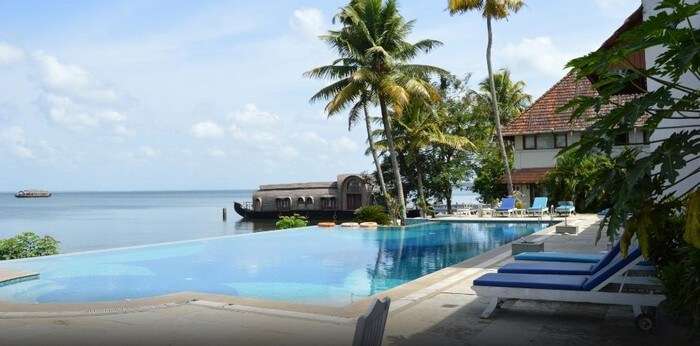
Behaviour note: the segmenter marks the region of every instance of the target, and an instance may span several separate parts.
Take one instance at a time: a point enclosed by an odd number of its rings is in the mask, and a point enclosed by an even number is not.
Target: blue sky
[[[53,190],[152,190],[253,188],[262,183],[329,180],[338,173],[371,171],[371,158],[364,156],[364,128],[357,127],[348,133],[344,117],[325,119],[322,104],[309,104],[308,99],[325,82],[305,79],[302,72],[333,60],[332,52],[315,37],[331,27],[331,17],[345,1],[318,0],[261,2],[239,1],[6,1],[0,1],[0,191],[13,191],[25,188],[45,188]],[[526,82],[528,91],[537,97],[566,73],[562,68],[566,61],[598,47],[640,3],[635,0],[530,0],[525,8],[506,22],[495,23],[494,66],[511,68],[513,76]],[[445,68],[458,75],[473,74],[473,84],[485,77],[485,23],[477,13],[452,17],[445,11],[446,1],[403,0],[399,3],[405,17],[418,20],[411,39],[431,38],[441,40],[445,45],[417,61]]]

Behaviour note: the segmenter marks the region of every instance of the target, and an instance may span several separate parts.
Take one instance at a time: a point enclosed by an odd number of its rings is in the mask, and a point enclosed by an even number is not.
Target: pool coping
[[[510,242],[476,256],[405,283],[398,286],[340,307],[295,303],[265,299],[249,298],[198,292],[182,292],[152,297],[114,301],[79,303],[14,303],[0,300],[0,319],[65,317],[118,314],[140,312],[174,307],[189,304],[207,308],[221,309],[294,318],[300,318],[333,323],[352,323],[355,317],[364,312],[373,300],[389,296],[392,300],[390,311],[402,310],[470,277],[478,275],[493,266],[511,257]],[[540,240],[554,234],[556,223],[547,222],[549,226],[517,240]],[[190,240],[111,249],[110,251],[192,241]],[[68,254],[54,255],[61,256],[108,251],[109,250],[94,250]],[[222,236],[198,239],[205,240],[251,235],[252,234]],[[438,218],[433,221],[454,221]],[[532,218],[530,222],[541,222]],[[278,230],[282,232],[291,230]]]

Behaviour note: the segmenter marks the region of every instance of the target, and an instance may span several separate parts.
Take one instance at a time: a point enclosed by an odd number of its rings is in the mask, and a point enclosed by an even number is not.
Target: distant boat
[[[344,174],[338,175],[336,181],[324,182],[314,182],[285,184],[263,185],[252,194],[252,202],[242,203],[234,202],[234,209],[243,219],[276,219],[280,217],[297,214],[312,219],[324,219],[347,220],[353,219],[355,210],[371,204],[371,194],[370,187],[364,178],[359,174]],[[408,217],[415,217],[419,215],[418,210],[409,210]]]
[[[16,198],[44,198],[51,197],[52,193],[42,190],[24,190],[17,192],[15,195]]]
[[[327,182],[317,182],[286,184],[263,185],[253,193],[252,201],[244,204],[236,202],[234,206],[235,211],[245,219],[275,219],[280,216],[297,214],[314,219],[351,219],[356,209],[369,204],[370,195],[369,186],[359,174],[345,174],[338,176],[335,181]]]

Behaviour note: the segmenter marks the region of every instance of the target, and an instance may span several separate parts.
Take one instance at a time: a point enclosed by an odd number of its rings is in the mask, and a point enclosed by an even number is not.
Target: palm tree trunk
[[[418,161],[418,156],[416,155],[415,159],[417,177],[418,199],[418,206],[420,210],[421,217],[425,217],[426,213],[424,208],[426,204],[424,188],[423,183],[423,176],[422,169]]]
[[[447,210],[448,214],[452,214],[452,191],[448,192],[446,196]]]
[[[394,173],[395,183],[397,191],[397,200],[399,204],[401,222],[404,225],[407,217],[406,211],[406,207],[402,182],[394,141],[390,114],[388,112],[384,98],[380,96],[379,99],[382,118],[384,126],[384,132],[387,139],[392,166],[392,169]]]
[[[513,187],[509,162],[502,134],[498,104],[492,67],[491,56],[492,43],[493,43],[492,33],[491,16],[486,17],[487,22],[488,42],[486,55],[492,103],[492,109],[495,122],[496,132],[501,153],[504,162],[506,181],[507,179],[507,191],[509,196],[513,196]]]
[[[388,194],[385,183],[383,173],[376,149],[374,143],[372,136],[372,129],[369,114],[366,103],[363,103],[363,106],[369,146],[377,172],[381,193],[387,202]]]

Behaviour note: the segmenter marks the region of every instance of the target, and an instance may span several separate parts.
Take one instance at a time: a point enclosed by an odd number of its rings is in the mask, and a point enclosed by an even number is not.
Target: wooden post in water
[[[227,210],[228,209],[224,208],[222,210],[222,218],[225,223],[227,220]]]

